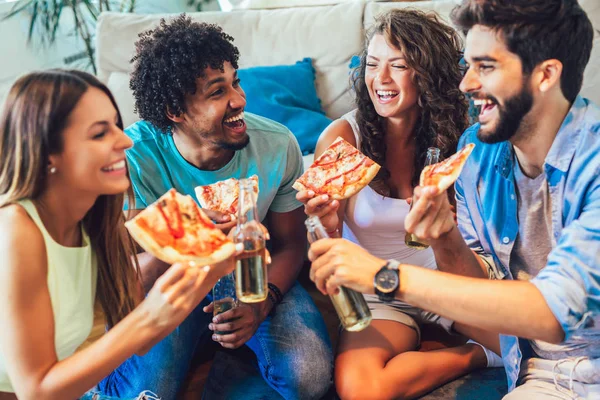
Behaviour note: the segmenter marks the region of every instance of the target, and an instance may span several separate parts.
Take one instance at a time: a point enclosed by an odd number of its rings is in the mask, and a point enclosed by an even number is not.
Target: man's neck
[[[542,173],[546,157],[566,116],[570,109],[571,105],[564,97],[560,96],[560,98],[542,103],[532,109],[522,122],[519,131],[511,140],[520,166],[524,174],[530,178],[534,178],[538,176]]]
[[[173,128],[173,138],[175,146],[184,159],[189,163],[201,170],[214,171],[222,168],[233,158],[235,151],[224,149],[213,143],[207,141],[200,138],[195,138]]]

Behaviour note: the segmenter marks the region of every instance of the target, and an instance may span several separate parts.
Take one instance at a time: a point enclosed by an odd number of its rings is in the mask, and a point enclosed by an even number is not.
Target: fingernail
[[[242,243],[236,243],[235,246],[236,252],[240,252],[244,250],[244,244]]]
[[[217,317],[215,317],[211,320],[215,323],[218,323],[219,322],[219,318]]]
[[[189,261],[188,265],[191,267],[196,267],[197,265],[195,261]]]
[[[313,191],[308,191],[308,195],[310,196],[314,196],[315,194],[315,192]]]
[[[214,341],[218,341],[218,335],[212,335],[212,340]]]
[[[212,323],[208,325],[209,330],[215,331],[214,330],[214,323],[213,325]]]
[[[322,200],[328,200],[328,195],[324,195],[320,198],[322,198]]]

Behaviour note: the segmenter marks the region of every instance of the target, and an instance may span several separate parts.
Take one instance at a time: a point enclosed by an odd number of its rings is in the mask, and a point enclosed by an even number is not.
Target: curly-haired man
[[[270,296],[266,302],[243,304],[212,320],[212,305],[208,299],[171,335],[155,346],[144,356],[134,356],[104,381],[100,388],[109,394],[123,396],[139,392],[139,387],[151,388],[163,399],[174,399],[195,352],[206,352],[214,341],[228,349],[237,349],[245,345],[256,355],[259,370],[269,387],[261,379],[262,386],[232,381],[208,385],[206,398],[264,398],[265,388],[271,391],[267,398],[318,399],[328,391],[332,380],[332,350],[322,317],[308,294],[296,281],[305,252],[304,213],[291,185],[302,173],[302,157],[297,141],[288,129],[274,121],[244,112],[246,100],[237,74],[239,51],[232,43],[233,39],[216,25],[194,22],[188,16],[182,15],[169,22],[162,20],[157,28],[139,35],[130,86],[134,94],[136,109],[142,119],[125,130],[135,143],[127,155],[135,200],[134,212],[145,208],[172,187],[182,193],[194,196],[194,188],[232,177],[242,178],[258,174],[260,189],[257,205],[260,219],[269,227],[272,259],[268,274]],[[139,255],[144,284],[149,287],[169,266],[144,252]],[[209,215],[226,231],[236,224],[230,217],[208,210]],[[212,335],[213,342],[201,340]]]

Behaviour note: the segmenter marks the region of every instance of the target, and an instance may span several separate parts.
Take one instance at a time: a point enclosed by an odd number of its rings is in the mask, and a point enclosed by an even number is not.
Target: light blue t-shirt
[[[191,195],[196,201],[195,186],[206,185],[230,178],[246,178],[256,174],[259,178],[259,194],[257,204],[260,220],[264,220],[268,211],[283,213],[293,211],[302,205],[295,198],[296,191],[291,187],[303,171],[302,155],[296,139],[286,127],[274,121],[245,112],[245,120],[250,141],[244,149],[236,151],[232,159],[221,169],[213,171],[201,170],[186,161],[175,146],[172,135],[161,131],[147,121],[138,121],[127,128],[125,132],[134,142],[133,147],[126,152],[135,201],[134,209],[144,209],[171,188],[175,188],[179,193]]]

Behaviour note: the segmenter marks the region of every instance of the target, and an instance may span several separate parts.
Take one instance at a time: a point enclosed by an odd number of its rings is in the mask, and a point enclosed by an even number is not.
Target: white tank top
[[[343,237],[361,246],[377,257],[385,259],[395,259],[402,263],[425,267],[431,269],[437,269],[432,249],[419,250],[408,247],[405,243],[405,235],[404,220],[409,211],[409,206],[405,199],[397,199],[383,196],[374,191],[370,186],[367,186],[358,193],[347,200],[343,230]],[[356,109],[341,117],[351,125],[356,141],[357,148],[360,148],[361,138],[359,129],[356,119]]]
[[[24,208],[40,230],[44,239],[47,255],[47,281],[54,319],[54,338],[57,357],[61,360],[73,354],[89,335],[93,325],[97,275],[96,259],[88,236],[83,228],[83,247],[66,247],[59,244],[48,233],[40,217],[34,204],[28,200],[24,200],[17,203]],[[0,351],[0,392],[14,392],[6,371],[4,356]]]

